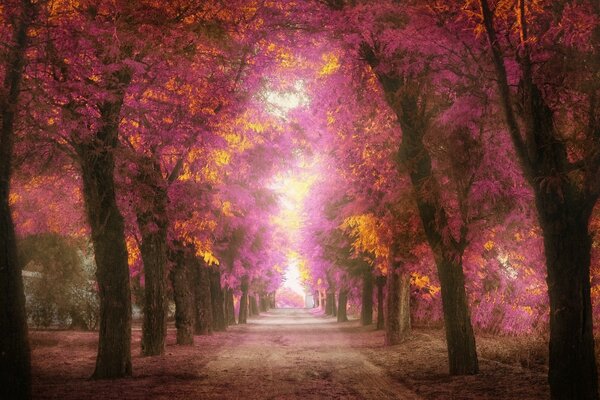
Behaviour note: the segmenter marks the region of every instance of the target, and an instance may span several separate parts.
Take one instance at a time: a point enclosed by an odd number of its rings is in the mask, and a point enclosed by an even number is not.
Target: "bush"
[[[82,241],[56,234],[47,233],[29,236],[19,241],[19,259],[24,270],[25,291],[29,321],[36,326],[43,327],[56,326],[90,330],[96,328],[98,321],[99,304],[95,280],[95,266],[90,246]]]

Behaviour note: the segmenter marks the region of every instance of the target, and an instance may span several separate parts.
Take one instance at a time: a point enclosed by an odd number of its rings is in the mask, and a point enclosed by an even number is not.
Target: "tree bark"
[[[77,151],[82,170],[83,196],[88,220],[90,225],[97,269],[96,274],[99,288],[100,310],[99,343],[95,371],[92,378],[101,379],[124,377],[132,375],[131,356],[131,298],[128,259],[124,230],[124,222],[116,201],[114,174],[115,163],[114,153],[118,140],[121,108],[125,94],[125,90],[131,79],[131,73],[126,70],[119,70],[112,79],[116,82],[111,89],[115,98],[99,105],[101,127],[92,137],[77,145]]]
[[[257,302],[256,295],[251,295],[250,297],[249,295],[250,309],[250,315],[254,316],[258,316],[259,314],[258,304]]]
[[[241,282],[241,291],[242,293],[240,299],[239,311],[238,322],[240,324],[247,324],[248,308],[248,277],[243,275]]]
[[[381,330],[385,328],[384,307],[384,287],[386,284],[386,276],[378,276],[376,280],[377,292],[377,322],[376,329]]]
[[[16,237],[9,202],[12,155],[19,98],[28,41],[27,32],[33,18],[34,5],[29,1],[21,1],[22,7],[21,14],[15,23],[12,43],[8,52],[0,106],[1,129],[0,134],[0,324],[2,331],[0,338],[0,398],[22,400],[31,398],[31,361],[24,293],[21,269],[17,257]]]
[[[347,312],[348,290],[349,289],[343,288],[339,290],[339,296],[337,316],[337,322],[346,322],[348,321]]]
[[[193,345],[194,321],[195,314],[194,297],[194,290],[192,285],[194,274],[189,266],[183,249],[178,249],[173,253],[174,261],[174,266],[170,274],[173,290],[173,294],[176,308],[175,313],[175,321],[177,332],[176,339],[178,345]]]
[[[411,327],[410,316],[410,274],[403,270],[402,266],[397,265],[397,263],[392,263],[387,280],[386,308],[385,329],[385,345],[395,345],[402,342],[410,332]]]
[[[194,332],[198,335],[207,335],[213,332],[213,319],[211,293],[210,272],[209,268],[199,259],[195,257],[195,262],[193,267],[195,280],[194,279],[195,307],[195,315]]]
[[[370,267],[363,272],[362,292],[361,295],[362,299],[361,304],[361,325],[365,326],[367,325],[371,325],[373,321],[373,276]]]
[[[547,279],[551,313],[550,318],[549,381],[551,388],[552,399],[598,399],[597,374],[590,289],[590,263],[592,241],[588,229],[587,216],[577,215],[577,207],[569,207],[568,203],[559,205],[549,202],[548,193],[537,192],[536,196],[540,211],[540,220],[544,235],[544,246],[548,272]]]
[[[234,300],[233,289],[229,288],[227,288],[225,294],[226,298],[225,299],[225,306],[227,314],[226,316],[227,318],[227,324],[230,325],[235,325],[236,323],[235,315]]]
[[[332,290],[328,289],[326,292],[325,309],[325,314],[328,315],[335,316],[334,312],[335,304],[335,294]]]
[[[221,283],[221,272],[216,268],[211,268],[210,273],[211,300],[212,304],[213,320],[213,331],[224,331],[227,329],[227,325],[225,317],[224,305],[224,295]]]
[[[459,240],[444,232],[450,232],[447,214],[441,201],[440,188],[432,169],[432,161],[427,148],[423,142],[429,123],[428,111],[422,105],[428,103],[420,98],[422,92],[415,80],[407,80],[393,72],[383,73],[377,69],[379,58],[365,42],[363,46],[363,56],[375,71],[385,93],[387,102],[396,115],[402,131],[402,141],[398,154],[398,161],[408,169],[420,217],[428,243],[433,251],[440,280],[449,359],[450,375],[460,375],[475,374],[479,371],[475,342],[465,288],[462,261],[468,230],[465,220],[461,228]],[[458,191],[459,200],[468,194],[469,186]],[[392,279],[392,274],[387,278]]]
[[[137,221],[141,236],[140,250],[143,263],[145,283],[144,310],[144,317],[142,331],[142,354],[146,356],[162,355],[165,350],[167,306],[167,218],[166,212],[167,194],[164,186],[159,164],[155,160],[145,159],[140,172],[139,183],[149,187],[152,194],[150,210],[137,210]]]
[[[600,160],[598,150],[600,143],[600,127],[597,118],[596,91],[592,89],[587,133],[590,145],[581,160],[586,169],[580,171],[583,179],[572,171],[565,142],[555,123],[552,109],[548,105],[534,79],[527,34],[525,4],[521,1],[519,22],[522,52],[520,58],[522,95],[520,95],[522,124],[518,123],[504,60],[504,55],[494,27],[494,14],[486,0],[480,0],[481,11],[496,73],[496,80],[507,127],[522,169],[527,180],[534,190],[539,222],[543,232],[550,306],[549,382],[552,400],[580,399],[589,400],[598,400],[598,382],[593,327],[590,283],[591,240],[588,226],[592,211],[598,199]],[[600,55],[597,36],[592,43]]]

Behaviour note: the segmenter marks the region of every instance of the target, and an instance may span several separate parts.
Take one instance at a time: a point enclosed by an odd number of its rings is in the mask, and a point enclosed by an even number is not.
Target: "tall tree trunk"
[[[319,291],[314,291],[313,294],[314,301],[313,308],[316,308],[320,307],[320,295]]]
[[[588,229],[587,216],[577,215],[577,208],[564,202],[558,206],[557,199],[550,200],[548,193],[536,193],[541,224],[544,234],[544,246],[548,272],[547,280],[551,311],[550,321],[549,381],[551,388],[552,399],[598,399],[597,373],[590,292],[590,262],[592,241]]]
[[[385,328],[384,307],[384,287],[386,284],[386,276],[379,276],[376,278],[377,294],[377,322],[376,329],[381,330]]]
[[[514,99],[509,86],[503,51],[494,27],[494,13],[486,0],[480,0],[481,11],[496,73],[496,80],[507,127],[524,175],[534,190],[539,222],[543,231],[550,310],[549,382],[552,400],[576,399],[589,400],[598,400],[598,382],[592,319],[590,287],[590,263],[591,241],[588,226],[592,211],[598,199],[600,159],[597,152],[600,141],[600,128],[597,116],[597,87],[591,88],[587,133],[587,147],[579,161],[584,166],[584,170],[573,169],[563,136],[556,126],[552,110],[546,102],[534,79],[527,30],[525,3],[519,2],[519,25],[522,50],[519,59],[521,77],[519,99],[521,103],[521,125],[517,120],[517,114],[513,108]],[[596,26],[591,43],[595,50],[596,60],[600,53],[599,30]],[[596,14],[600,14],[600,8],[595,6]]]
[[[28,40],[27,32],[33,17],[34,6],[29,0],[21,1],[22,7],[21,14],[15,22],[12,43],[7,55],[0,107],[1,128],[0,135],[0,324],[2,331],[0,338],[0,398],[22,400],[31,398],[31,381],[30,352],[21,267],[18,263],[15,232],[9,202],[12,155],[19,98]]]
[[[194,291],[195,295],[195,317],[194,332],[199,335],[207,335],[213,332],[213,322],[210,276],[210,269],[199,259],[195,256],[195,262],[193,266],[195,279]]]
[[[225,317],[224,305],[224,295],[221,283],[221,274],[219,270],[213,267],[210,271],[211,293],[211,297],[213,317],[213,331],[224,331],[227,329],[227,325]]]
[[[399,165],[408,168],[410,178],[421,221],[430,247],[433,251],[440,280],[449,359],[450,374],[455,375],[475,374],[479,371],[475,342],[465,288],[462,258],[466,244],[468,229],[465,220],[460,230],[460,238],[457,239],[447,233],[451,231],[448,226],[448,219],[445,208],[441,202],[440,188],[432,169],[432,161],[427,148],[423,141],[429,126],[429,112],[422,106],[427,103],[420,98],[424,94],[414,80],[407,80],[393,72],[383,72],[377,68],[379,61],[378,57],[366,43],[363,46],[363,56],[375,71],[385,93],[388,104],[395,112],[402,131],[402,141],[398,154]],[[467,204],[466,200],[470,187],[468,186],[458,191],[457,195],[462,204]]]
[[[385,327],[385,341],[386,345],[395,345],[403,341],[410,332],[411,325],[410,318],[410,274],[406,272],[402,266],[392,262],[392,267],[387,278],[386,310]]]
[[[370,267],[363,272],[363,276],[361,298],[361,325],[365,326],[367,325],[371,325],[373,321],[373,276]]]
[[[179,248],[171,254],[173,255],[174,266],[170,274],[173,290],[173,295],[176,307],[175,314],[175,320],[177,332],[176,339],[178,345],[193,345],[194,324],[195,322],[194,289],[192,283],[194,278],[194,274],[189,265],[188,260],[183,249]]]
[[[227,288],[225,294],[226,298],[225,301],[225,305],[227,313],[227,324],[230,325],[234,325],[236,324],[235,313],[234,300],[233,289],[229,288]]]
[[[131,356],[131,297],[129,277],[128,255],[125,241],[124,222],[116,201],[114,174],[115,163],[114,153],[118,140],[121,108],[125,94],[125,89],[132,78],[128,70],[120,70],[112,79],[116,82],[113,88],[114,99],[98,105],[102,126],[91,138],[76,146],[81,165],[83,185],[83,194],[86,211],[91,230],[97,268],[96,274],[99,288],[100,310],[99,343],[94,378],[100,379],[124,377],[132,375]]]
[[[165,347],[167,306],[167,217],[166,212],[167,194],[164,186],[159,164],[151,158],[146,158],[142,166],[139,178],[140,184],[148,186],[152,194],[151,201],[151,210],[137,210],[137,221],[141,236],[140,250],[143,263],[145,283],[144,310],[144,317],[142,331],[142,354],[146,356],[163,355]]]
[[[348,288],[343,288],[339,290],[339,297],[337,315],[337,322],[346,322],[348,321],[347,314]]]
[[[248,315],[248,276],[243,276],[241,280],[241,293],[239,309],[238,324],[246,324]]]

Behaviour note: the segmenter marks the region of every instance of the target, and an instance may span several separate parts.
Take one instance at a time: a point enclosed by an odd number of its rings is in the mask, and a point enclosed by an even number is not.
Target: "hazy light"
[[[284,91],[267,90],[264,94],[264,99],[268,112],[280,118],[285,118],[288,112],[296,108],[307,106],[309,103],[309,99],[304,88],[304,83],[300,80],[295,82],[292,90]]]
[[[289,289],[294,292],[304,296],[305,292],[304,286],[302,282],[297,258],[294,257],[289,260],[288,266],[284,274],[284,282],[282,286]]]

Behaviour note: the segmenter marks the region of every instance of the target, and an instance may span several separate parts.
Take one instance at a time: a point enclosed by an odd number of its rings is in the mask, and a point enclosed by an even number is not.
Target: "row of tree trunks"
[[[198,258],[193,266],[194,282],[195,308],[195,314],[194,333],[200,335],[207,335],[213,332],[213,322],[212,303],[210,279],[210,269]]]
[[[16,237],[9,203],[11,168],[14,138],[15,122],[28,40],[27,32],[33,17],[34,5],[28,0],[21,1],[22,9],[13,26],[13,37],[6,55],[5,75],[0,98],[0,117],[1,121],[0,142],[0,324],[2,331],[0,338],[0,398],[20,400],[31,398],[30,350],[21,269],[17,259]]]

